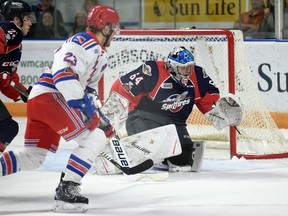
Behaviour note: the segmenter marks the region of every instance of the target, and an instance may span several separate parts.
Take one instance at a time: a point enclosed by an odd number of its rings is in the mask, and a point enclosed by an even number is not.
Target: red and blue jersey
[[[94,33],[89,31],[76,34],[66,40],[59,48],[54,51],[54,58],[52,68],[43,68],[42,74],[30,93],[29,99],[33,98],[39,95],[50,92],[61,93],[64,97],[66,101],[70,101],[82,99],[84,95],[84,90],[88,87],[92,89],[97,89],[98,83],[108,66],[108,58],[106,49],[101,44],[96,37]]]
[[[211,78],[206,73],[203,67],[195,66],[186,86],[180,85],[168,72],[165,67],[165,62],[161,61],[147,61],[136,69],[118,79],[113,85],[110,92],[116,92],[129,100],[129,113],[135,109],[143,110],[172,118],[175,122],[181,122],[185,123],[193,108],[194,103],[202,113],[207,113],[220,97],[219,90],[215,85]]]
[[[23,36],[22,29],[17,26],[13,21],[4,21],[0,23],[0,72],[7,72],[12,75],[12,80],[25,91],[28,90],[19,82],[19,77],[17,73],[17,68],[21,58],[22,50],[22,44]],[[2,84],[2,78],[0,78],[0,91],[6,96],[14,100],[15,101],[19,100],[20,93],[11,86],[4,87]]]

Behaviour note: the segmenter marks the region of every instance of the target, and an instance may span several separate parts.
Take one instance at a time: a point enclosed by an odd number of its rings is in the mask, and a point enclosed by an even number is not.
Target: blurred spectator
[[[265,14],[263,23],[261,27],[261,30],[264,34],[265,32],[265,38],[275,38],[275,0],[268,0],[267,4],[267,8],[265,8]],[[284,6],[283,10],[284,16],[284,38],[287,38],[288,22],[288,10],[286,1],[284,1]]]
[[[86,30],[86,15],[85,11],[81,10],[80,10],[76,12],[74,17],[74,21],[73,25],[72,30],[69,35],[70,36],[71,36],[77,33],[82,32]]]
[[[275,0],[267,0],[267,7],[265,8],[264,19],[262,24],[261,27],[260,31],[263,32],[265,38],[275,38]]]
[[[32,27],[29,34],[28,33],[28,37],[32,37],[36,36],[36,29],[39,27],[37,27],[44,12],[51,12],[54,18],[56,23],[59,23],[64,26],[64,23],[62,14],[57,8],[56,10],[53,4],[53,0],[40,0],[38,4],[34,5],[32,5],[32,10],[33,10],[35,14],[37,19],[37,23],[36,25],[32,25]]]
[[[44,12],[41,16],[36,29],[35,37],[40,38],[64,38],[68,37],[68,34],[64,26],[60,23],[58,23],[54,22],[54,17],[52,13],[50,12]]]
[[[265,9],[263,0],[250,0],[250,3],[252,8],[250,11],[242,13],[240,19],[235,22],[234,25],[234,29],[238,29],[243,31],[245,37],[259,37],[259,33],[262,23],[264,19]]]
[[[86,12],[87,13],[92,6],[99,4],[98,0],[85,0],[83,6],[83,8]]]
[[[56,19],[55,21],[59,23],[63,23],[63,17],[61,12],[57,9],[56,10],[53,4],[53,0],[40,0],[39,4],[33,6],[37,17],[39,18],[42,14],[42,13],[46,12],[50,12],[54,14],[56,11]]]
[[[284,39],[288,39],[288,1],[284,1]]]

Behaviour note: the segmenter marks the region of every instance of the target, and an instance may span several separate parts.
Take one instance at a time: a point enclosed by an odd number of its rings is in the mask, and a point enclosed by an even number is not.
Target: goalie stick
[[[109,140],[112,145],[114,150],[115,150],[118,157],[120,161],[123,166],[122,166],[110,157],[103,151],[99,154],[106,159],[119,169],[124,173],[127,175],[133,175],[142,172],[151,168],[154,164],[153,160],[149,159],[148,159],[141,163],[133,167],[130,167],[128,162],[127,157],[124,153],[124,151],[121,145],[120,141],[118,137],[115,136]],[[29,95],[29,94],[16,84],[15,82],[11,81],[10,84],[13,87],[23,95],[27,97],[28,99]],[[98,97],[98,96],[93,93],[97,98],[98,102],[96,103],[101,103]],[[107,120],[107,124],[109,123],[108,118]],[[102,115],[101,116],[105,118],[102,113]]]
[[[115,161],[109,155],[104,152],[101,152],[101,156],[106,159],[119,169],[124,173],[127,175],[132,175],[136,174],[140,172],[142,172],[152,167],[153,165],[153,161],[150,159],[147,160],[133,167],[123,167]]]
[[[128,175],[132,175],[143,172],[151,168],[154,164],[154,163],[152,159],[148,159],[137,165],[133,167],[131,167],[130,163],[126,154],[123,147],[122,146],[119,138],[118,135],[114,135],[113,137],[109,139],[109,141],[111,145],[113,150],[117,157],[118,163],[106,154],[103,152],[101,152],[101,156],[109,161],[115,166],[121,170],[124,174]],[[95,97],[96,102],[100,116],[101,121],[100,122],[100,126],[103,125],[103,128],[104,127],[108,125],[113,127],[111,124],[109,120],[101,111],[102,104],[96,91],[95,90],[91,91],[87,90],[87,92],[93,94]]]
[[[108,160],[122,171],[127,175],[132,175],[143,172],[143,171],[147,170],[153,166],[154,164],[153,160],[149,159],[148,159],[137,165],[133,167],[131,167],[130,163],[126,154],[121,144],[119,137],[116,135],[113,137],[109,139],[111,140],[109,140],[113,150],[116,155],[117,159],[122,165],[122,166],[111,158],[108,158],[107,155],[101,153],[101,154],[104,158]],[[100,116],[103,121],[107,124],[110,124],[109,120],[103,115],[99,109]],[[101,105],[98,97],[97,99],[99,107],[100,109]]]
[[[151,168],[154,164],[153,160],[149,159],[148,159],[137,165],[133,167],[131,167],[126,154],[124,151],[124,150],[121,145],[120,140],[116,134],[114,137],[110,138],[110,144],[111,144],[114,151],[117,156],[117,158],[122,165],[122,166],[114,160],[108,155],[104,152],[102,151],[100,154],[101,156],[110,162],[124,173],[124,174],[129,175],[133,175],[147,170]]]

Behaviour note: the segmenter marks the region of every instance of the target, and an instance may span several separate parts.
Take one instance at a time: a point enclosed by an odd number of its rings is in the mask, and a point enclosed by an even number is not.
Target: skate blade
[[[52,207],[52,211],[58,213],[82,213],[87,211],[88,209],[88,204],[82,203],[69,203],[61,201],[56,200],[53,205]]]

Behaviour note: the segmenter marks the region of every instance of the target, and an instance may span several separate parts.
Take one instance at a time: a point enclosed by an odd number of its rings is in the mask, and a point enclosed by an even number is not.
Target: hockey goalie
[[[195,65],[194,58],[191,52],[184,47],[176,47],[170,52],[166,61],[147,61],[137,68],[116,80],[112,86],[110,96],[101,110],[118,131],[125,122],[128,137],[125,139],[134,139],[130,144],[123,139],[124,145],[131,162],[149,157],[145,152],[150,151],[151,145],[148,139],[158,137],[156,145],[159,147],[152,150],[155,152],[149,156],[155,163],[155,168],[167,170],[171,172],[183,171],[186,172],[192,171],[196,172],[200,170],[203,159],[205,146],[203,142],[196,141],[192,141],[186,127],[186,120],[191,113],[194,105],[212,122],[216,129],[221,130],[229,126],[236,126],[240,125],[243,115],[243,106],[239,98],[235,94],[230,94],[220,97],[219,90],[203,68]],[[176,153],[172,151],[175,146],[175,142],[180,144],[181,150]],[[137,134],[142,144],[135,147],[135,141],[140,141],[135,138]],[[166,125],[173,125],[174,129],[167,130]],[[97,166],[96,162],[96,172],[101,172]],[[144,150],[141,154],[136,148]],[[98,160],[98,166],[104,162]]]

